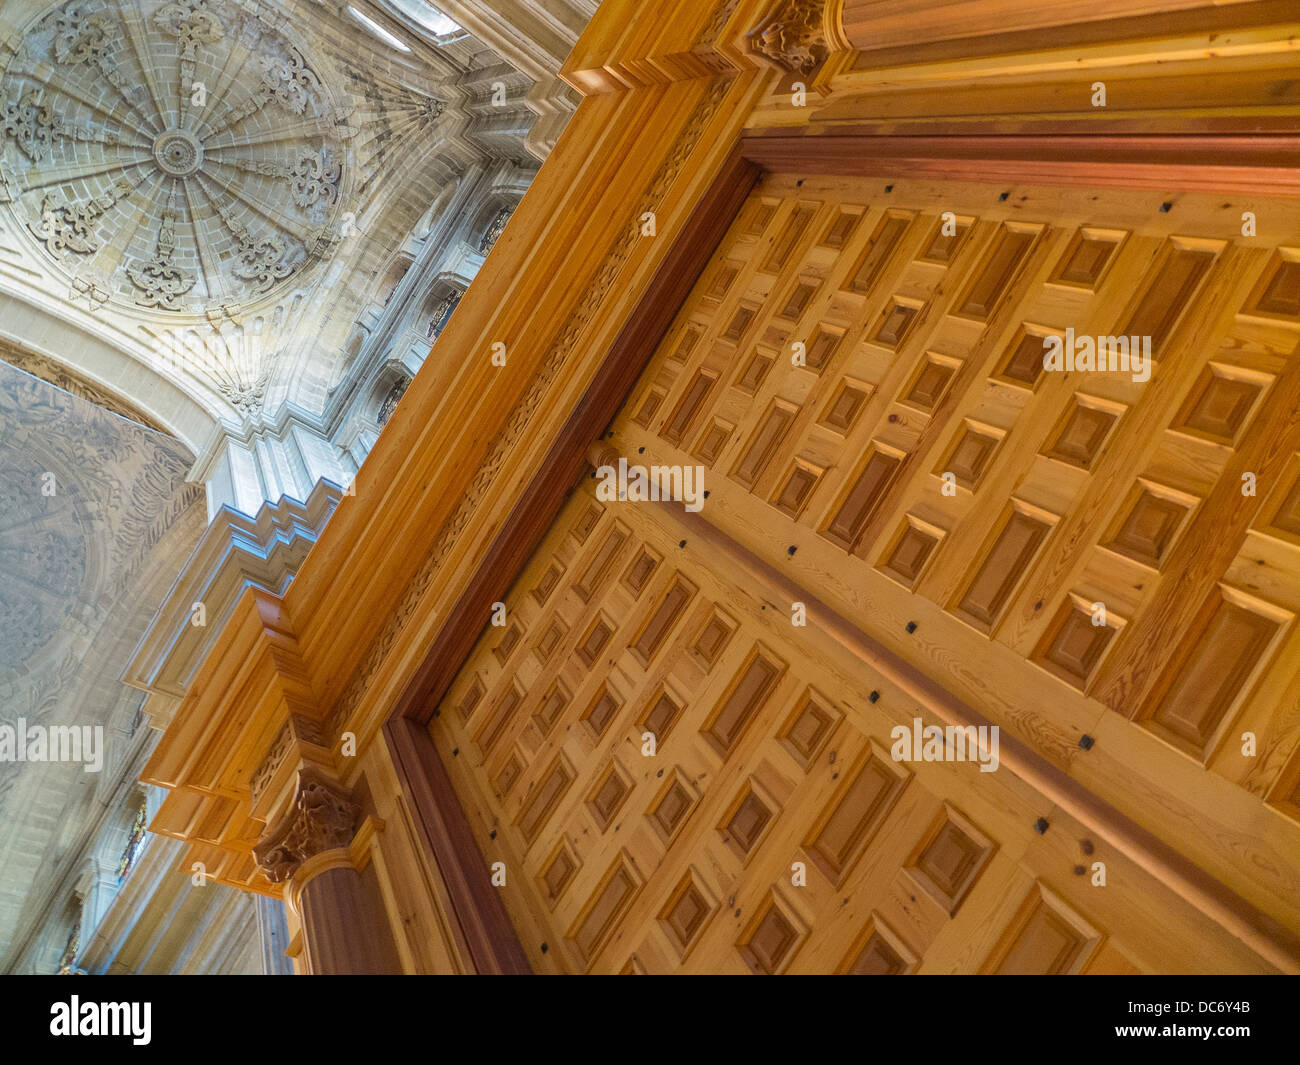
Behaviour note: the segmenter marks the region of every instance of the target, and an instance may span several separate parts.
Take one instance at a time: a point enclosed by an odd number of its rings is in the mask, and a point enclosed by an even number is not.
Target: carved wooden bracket
[[[782,0],[767,18],[746,36],[753,53],[764,57],[792,74],[810,76],[826,61],[830,51],[824,27],[825,0]]]
[[[265,834],[253,851],[257,864],[271,882],[280,883],[290,879],[302,863],[322,852],[347,846],[354,836],[361,808],[341,790],[310,769],[299,770],[297,788],[292,805],[278,823]]]

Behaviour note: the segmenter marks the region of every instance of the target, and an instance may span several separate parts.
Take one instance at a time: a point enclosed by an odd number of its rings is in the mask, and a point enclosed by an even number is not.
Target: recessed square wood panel
[[[467,720],[479,703],[485,693],[485,688],[480,678],[475,676],[457,706],[459,716],[463,722]]]
[[[1291,538],[1293,543],[1300,542],[1300,465],[1293,459],[1288,473],[1284,475],[1283,483],[1289,483],[1268,524],[1268,528]]]
[[[787,265],[817,212],[813,206],[799,206],[793,211],[773,244],[772,249],[762,265],[763,272],[771,274],[780,272]]]
[[[1103,230],[1090,227],[1082,227],[1077,230],[1067,246],[1050,278],[1052,283],[1092,290],[1096,289],[1117,255],[1120,246],[1127,234],[1118,230]]]
[[[1194,498],[1151,482],[1139,482],[1130,494],[1119,520],[1103,544],[1106,548],[1153,569],[1160,569],[1196,502]]]
[[[1259,283],[1246,304],[1248,313],[1293,320],[1300,319],[1300,248],[1279,248],[1274,253],[1263,274]]]
[[[716,381],[717,374],[700,370],[695,373],[682,395],[662,431],[661,435],[671,443],[677,444],[689,431],[697,414],[702,410],[705,400]]]
[[[755,648],[739,672],[701,732],[719,754],[726,758],[747,726],[770,696],[784,670],[784,665],[763,650]]]
[[[603,831],[610,825],[623,805],[632,789],[631,781],[618,763],[611,763],[598,778],[587,799],[587,804],[599,828]]]
[[[934,225],[920,258],[925,262],[947,265],[952,262],[969,233],[975,218],[968,216],[957,216],[951,219],[944,219],[941,215]]]
[[[586,904],[569,934],[584,960],[589,964],[630,905],[640,886],[641,880],[630,857],[625,853],[620,853]]]
[[[1180,320],[1189,307],[1193,306],[1195,298],[1217,256],[1217,248],[1223,247],[1223,242],[1193,241],[1172,237],[1150,274],[1129,318],[1118,335],[1143,337],[1150,336],[1153,354],[1158,356],[1167,344]]]
[[[1112,610],[1106,610],[1104,624],[1098,624],[1104,615],[1093,609],[1093,601],[1071,592],[1065,599],[1034,653],[1033,658],[1047,670],[1079,690],[1086,691],[1097,667],[1124,623]]]
[[[1149,728],[1199,760],[1207,760],[1225,722],[1258,675],[1282,627],[1282,612],[1220,586],[1208,595],[1164,672],[1141,716]]]
[[[850,272],[845,288],[861,295],[868,294],[881,276],[908,229],[914,216],[911,212],[891,211],[886,212],[873,233],[870,241]]]
[[[1037,240],[1042,227],[1030,227],[1003,223],[988,250],[974,268],[972,279],[963,295],[957,302],[957,314],[986,322],[992,316],[1000,301],[1009,289]]]
[[[859,209],[847,209],[841,208],[837,213],[834,219],[820,243],[824,246],[838,249],[843,247],[851,238],[863,216],[863,211]]]
[[[935,470],[935,474],[953,473],[958,484],[969,491],[974,491],[985,474],[1004,435],[1002,431],[968,419],[958,433],[949,455]]]
[[[604,508],[599,503],[591,503],[582,513],[576,521],[572,530],[572,535],[580,544],[585,543],[590,534],[599,522],[604,512]]]
[[[595,733],[597,737],[602,736],[617,715],[621,705],[620,700],[606,687],[602,685],[583,718]]]
[[[704,298],[718,302],[722,300],[730,289],[741,269],[740,264],[725,261],[717,268],[712,280],[704,291]]]
[[[1047,521],[1033,514],[1012,507],[983,559],[956,604],[955,610],[982,631],[989,632],[999,618],[1016,586],[1028,570],[1051,529]]]
[[[843,333],[819,324],[814,330],[806,345],[804,361],[805,367],[820,374],[831,362],[843,338]]]
[[[595,665],[606,645],[613,634],[613,626],[602,616],[598,616],[589,628],[587,632],[577,647],[577,653],[582,662],[589,668]]]
[[[1037,885],[1024,902],[982,969],[984,973],[1004,975],[1073,975],[1081,970],[1100,940],[1101,935],[1085,921],[1053,896]]]
[[[960,365],[959,361],[928,353],[921,361],[920,366],[903,392],[901,402],[928,413],[933,411],[945,394],[953,377]]]
[[[699,325],[691,324],[684,329],[677,345],[670,356],[672,361],[683,363],[688,361],[704,331],[704,327]]]
[[[743,861],[747,859],[771,824],[777,813],[774,802],[763,793],[755,789],[752,781],[748,781],[731,804],[718,827],[725,840]]]
[[[575,779],[574,773],[562,756],[558,756],[537,784],[532,788],[522,807],[516,823],[527,842],[532,844]]]
[[[799,280],[786,298],[783,306],[777,317],[789,322],[798,322],[816,294],[820,284],[816,278],[803,277]]]
[[[534,716],[536,722],[543,736],[547,736],[562,714],[570,701],[570,694],[561,681],[556,680],[548,690]]]
[[[853,426],[870,393],[870,387],[863,383],[846,378],[840,382],[825,410],[821,423],[839,433],[847,435]]]
[[[706,672],[711,669],[726,646],[735,630],[735,624],[726,616],[715,610],[706,620],[691,645],[691,653]]]
[[[759,314],[759,307],[753,304],[743,303],[734,310],[726,327],[720,334],[721,339],[739,346],[744,340],[751,326]]]
[[[1049,331],[1026,324],[1019,329],[1003,357],[994,376],[999,379],[1031,390],[1036,389],[1044,369],[1043,359],[1045,350],[1044,338],[1049,335]]]
[[[909,589],[913,589],[928,564],[934,556],[935,549],[944,537],[944,531],[911,515],[907,515],[891,546],[884,555],[880,567],[883,572]]]
[[[634,597],[638,597],[651,578],[661,559],[656,553],[643,546],[638,552],[624,574],[622,581],[623,585],[632,593]]]
[[[792,961],[806,932],[804,925],[794,914],[793,910],[772,892],[760,905],[755,916],[737,944],[742,957],[754,972],[767,975],[775,975],[784,971]]]
[[[633,420],[637,424],[643,427],[648,427],[662,404],[665,394],[662,389],[652,388],[646,394]]]
[[[780,448],[786,434],[797,414],[797,406],[776,399],[770,405],[755,429],[747,446],[733,472],[733,476],[744,488],[751,489]]]
[[[744,230],[745,234],[749,236],[761,236],[775,215],[780,205],[779,201],[760,201],[754,206]]]
[[[735,426],[716,418],[711,425],[704,431],[696,448],[695,455],[708,465],[712,466],[725,447]]]
[[[557,618],[552,618],[551,622],[546,626],[534,647],[534,652],[540,663],[545,664],[563,641],[567,628],[562,621]]]
[[[1053,459],[1081,469],[1090,469],[1117,422],[1123,408],[1076,393],[1069,409],[1061,421],[1044,454]]]
[[[1300,823],[1300,748],[1297,748],[1278,776],[1267,796],[1267,802],[1271,807],[1292,820]]]
[[[698,794],[686,783],[675,768],[667,784],[652,804],[647,816],[663,841],[668,844],[673,840],[683,825],[698,800]]]
[[[919,958],[904,942],[878,915],[873,913],[866,927],[840,967],[840,972],[847,975],[903,975],[913,973],[919,965]]]
[[[496,776],[494,784],[498,795],[503,797],[507,795],[522,772],[522,767],[517,755],[511,754]]]
[[[773,357],[757,352],[749,359],[744,371],[736,381],[736,387],[751,395],[759,389],[767,376],[773,364]]]
[[[681,714],[684,703],[662,688],[650,701],[639,723],[642,731],[652,733],[655,738],[657,747],[661,746]]]
[[[827,742],[841,716],[831,701],[809,689],[798,701],[793,712],[787,719],[778,735],[783,745],[803,770],[807,770]]]
[[[869,450],[866,462],[823,532],[825,536],[846,550],[852,551],[871,517],[884,500],[902,461],[902,455],[885,449],[880,445],[874,443]]]
[[[475,740],[484,754],[490,751],[521,702],[523,697],[521,691],[512,683],[497,701],[486,718],[475,733]]]
[[[630,535],[626,529],[620,526],[615,526],[600,544],[597,551],[573,585],[574,590],[584,603],[589,601],[598,591],[610,573],[619,553],[628,541]]]
[[[678,574],[674,578],[662,598],[648,617],[634,641],[631,648],[644,665],[653,658],[695,594],[696,586]]]
[[[552,561],[531,593],[536,602],[540,605],[544,604],[563,576],[564,569],[559,563]]]
[[[1239,441],[1271,378],[1237,368],[1212,363],[1203,370],[1171,426],[1176,430],[1218,443],[1233,446]]]
[[[717,908],[717,904],[706,891],[693,870],[688,870],[659,913],[658,919],[681,956],[685,956],[698,939],[708,921]]]
[[[901,348],[922,309],[922,304],[894,297],[879,317],[875,330],[871,334],[871,339],[876,343],[891,349]]]
[[[553,908],[571,882],[579,866],[578,860],[566,841],[562,841],[558,848],[544,866],[540,879],[546,901]]]
[[[796,459],[793,466],[774,496],[773,501],[776,507],[792,519],[797,519],[802,512],[822,474],[823,470],[801,459]]]
[[[945,804],[944,812],[929,830],[907,864],[907,868],[916,881],[950,914],[956,913],[986,865],[994,850],[992,841],[954,808]]]
[[[522,637],[522,629],[517,623],[511,622],[507,627],[500,640],[494,649],[494,653],[503,665],[507,661],[514,650],[519,644]]]
[[[837,886],[843,881],[893,807],[907,780],[894,765],[869,749],[861,763],[842,785],[805,845],[805,849],[826,877]]]

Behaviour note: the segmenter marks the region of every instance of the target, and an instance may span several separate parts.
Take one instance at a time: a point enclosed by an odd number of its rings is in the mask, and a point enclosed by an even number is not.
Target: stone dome
[[[73,290],[125,307],[183,314],[211,313],[256,301],[285,284],[336,240],[347,124],[309,58],[268,15],[233,0],[139,0],[133,5],[77,0],[52,9],[29,26],[0,74],[4,134],[0,198],[18,217],[21,229],[68,274]]]

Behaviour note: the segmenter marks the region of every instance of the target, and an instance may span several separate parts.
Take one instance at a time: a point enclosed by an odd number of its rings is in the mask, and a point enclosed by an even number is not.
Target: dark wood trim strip
[[[999,749],[1000,763],[1043,795],[1053,805],[1108,842],[1143,869],[1282,972],[1300,974],[1300,937],[1193,863],[1190,859],[1132,820],[1023,743],[1001,731]],[[947,725],[984,727],[992,724],[986,717],[823,602],[810,595],[810,591],[697,514],[686,512],[677,504],[660,503],[661,510],[691,538],[700,538],[729,563],[732,580],[748,578],[775,593],[780,601],[806,603],[809,622],[825,632],[909,699],[924,707]]]
[[[409,798],[412,814],[431,852],[437,873],[445,883],[456,923],[464,939],[475,970],[478,974],[528,974],[532,971],[501,898],[501,892],[491,884],[488,865],[476,843],[471,826],[459,802],[445,768],[426,729],[411,720],[393,716],[382,729],[401,790]]]
[[[836,127],[832,130],[807,128],[798,133],[782,130],[745,135],[740,146],[745,157],[765,169],[782,173],[956,180],[1014,184],[1080,185],[1226,194],[1300,197],[1300,134],[1215,134],[1143,135],[1139,134],[913,135],[871,132],[860,127]]]
[[[586,451],[613,419],[758,179],[759,169],[736,152],[727,161],[698,204],[636,307],[632,312],[594,378],[490,547],[459,600],[444,620],[422,664],[395,707],[394,714],[425,724],[478,638],[490,614],[492,603],[502,600],[586,468]]]

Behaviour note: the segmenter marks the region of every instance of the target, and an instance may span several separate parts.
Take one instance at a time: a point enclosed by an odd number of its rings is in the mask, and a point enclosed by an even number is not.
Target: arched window
[[[62,955],[58,964],[57,975],[66,975],[75,973],[74,964],[79,947],[80,917],[78,917],[70,932]]]
[[[409,385],[409,380],[403,376],[396,381],[385,396],[380,406],[376,419],[381,428],[385,425]]]
[[[440,335],[458,304],[462,294],[458,289],[447,295],[436,307],[431,318],[427,334],[429,339],[434,340]]]
[[[503,232],[509,219],[513,212],[513,206],[507,206],[499,209],[493,218],[482,238],[479,245],[479,252],[485,256],[489,253]]]
[[[126,844],[118,862],[118,884],[122,883],[137,857],[145,839],[147,816],[146,798],[142,795],[140,799],[139,807],[131,827]]]

